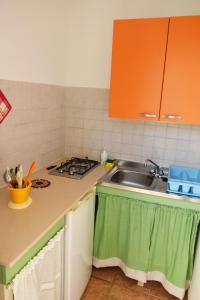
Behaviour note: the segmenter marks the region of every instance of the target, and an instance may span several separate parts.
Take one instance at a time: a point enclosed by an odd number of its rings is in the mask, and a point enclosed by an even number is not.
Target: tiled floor
[[[125,276],[122,271],[118,268],[101,268],[99,269],[93,268],[92,276],[89,282],[86,290],[81,300],[160,300],[158,299],[167,300],[173,300],[177,299],[169,294],[163,289],[162,285],[154,281],[147,282],[144,287],[140,287],[137,285],[137,281],[131,279]],[[185,300],[188,298],[185,296]]]

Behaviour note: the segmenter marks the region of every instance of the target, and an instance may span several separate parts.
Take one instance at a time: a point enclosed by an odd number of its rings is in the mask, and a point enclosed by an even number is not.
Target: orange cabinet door
[[[125,118],[129,118],[142,120],[146,119],[155,120],[159,119],[160,106],[164,67],[168,32],[169,18],[157,18],[155,19],[142,19],[118,20],[114,22],[113,46],[112,57],[111,79],[110,90],[110,106],[109,113],[110,117]]]
[[[165,70],[161,107],[160,120],[170,122],[171,122],[200,124],[200,16],[192,16],[190,17],[176,17],[170,18],[169,32]]]

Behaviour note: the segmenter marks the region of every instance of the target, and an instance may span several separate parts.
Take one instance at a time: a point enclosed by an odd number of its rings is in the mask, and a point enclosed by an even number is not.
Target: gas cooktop
[[[100,164],[98,163],[100,162],[93,160],[89,160],[88,157],[84,158],[80,158],[72,157],[71,159],[64,162],[61,162],[61,164],[49,172],[50,175],[60,176],[68,178],[79,179],[80,179],[87,174],[93,169]]]

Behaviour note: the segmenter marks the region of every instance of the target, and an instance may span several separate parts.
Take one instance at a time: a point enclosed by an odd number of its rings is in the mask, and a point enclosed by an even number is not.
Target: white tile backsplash
[[[75,119],[78,114],[81,120],[74,122],[75,126],[67,121],[66,124],[66,137],[69,133],[76,136],[73,141],[66,139],[65,149],[67,154],[72,155],[76,154],[89,156],[95,159],[99,159],[101,150],[105,146],[109,152],[109,156],[123,159],[127,159],[139,161],[143,161],[147,158],[153,159],[160,164],[167,166],[171,164],[187,165],[196,167],[200,167],[200,126],[194,125],[181,125],[173,123],[142,121],[109,118],[108,114],[109,98],[109,89],[67,87],[66,90],[66,119],[71,118]],[[82,146],[77,147],[77,139],[83,141]],[[79,128],[79,134],[77,137],[76,132]]]
[[[36,161],[38,168],[45,166],[55,160],[63,157],[65,150],[65,88],[56,86],[3,80],[0,80],[0,88],[8,99],[12,106],[12,109],[3,123],[0,124],[0,186],[4,185],[2,175],[6,167],[14,167],[19,163],[23,163],[24,171],[26,172],[32,161]]]
[[[3,185],[2,174],[7,165],[12,167],[19,163],[23,163],[25,171],[33,160],[36,160],[39,167],[47,165],[52,161],[61,158],[65,154],[71,156],[88,156],[94,159],[100,159],[100,153],[104,146],[106,147],[110,158],[117,158],[140,161],[150,158],[162,165],[176,164],[200,167],[200,126],[194,125],[182,125],[159,122],[138,121],[134,120],[109,118],[108,114],[109,98],[109,89],[90,88],[62,87],[30,83],[0,80],[0,88],[5,94],[12,105],[13,109],[5,120],[0,126],[0,186]]]

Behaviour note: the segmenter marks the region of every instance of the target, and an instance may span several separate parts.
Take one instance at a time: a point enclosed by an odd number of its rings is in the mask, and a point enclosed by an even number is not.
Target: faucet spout
[[[147,167],[149,163],[155,167],[149,172],[156,174],[154,175],[156,176],[160,176],[161,174],[161,170],[160,166],[150,159],[146,159],[144,164],[145,166],[146,167]]]

